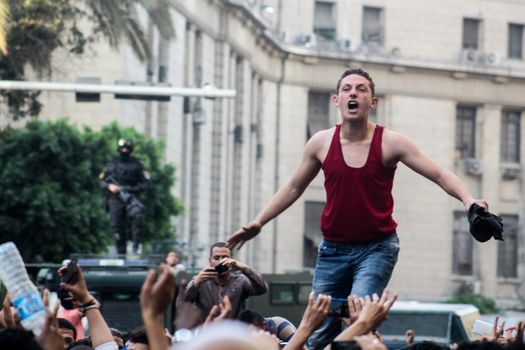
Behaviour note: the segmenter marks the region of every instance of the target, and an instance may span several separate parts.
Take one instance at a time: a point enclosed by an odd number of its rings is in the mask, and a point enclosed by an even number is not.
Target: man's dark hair
[[[110,328],[110,329],[112,336],[116,336],[124,340],[123,332],[118,329],[114,328]]]
[[[79,347],[78,349],[81,350],[87,349],[85,348],[91,349],[93,348],[92,345],[91,337],[89,336],[75,341],[73,342],[69,345],[69,349],[73,349]]]
[[[78,339],[77,338],[77,332],[75,327],[69,320],[62,318],[57,318],[59,328],[64,329],[68,329],[72,331],[74,340]]]
[[[39,345],[32,332],[23,329],[17,328],[5,328],[0,330],[0,349],[5,350],[42,350],[42,347]]]
[[[129,341],[133,343],[137,343],[149,345],[148,339],[146,331],[144,327],[140,327],[140,328],[134,330],[129,333],[127,337],[127,341]]]
[[[212,257],[213,252],[212,254],[214,248],[219,248],[226,247],[227,244],[224,242],[218,242],[214,244],[210,247],[210,255],[208,256]],[[229,249],[232,256],[233,256],[233,253],[230,248],[227,249]]]
[[[361,350],[361,346],[355,340],[352,340],[348,341],[333,341],[331,344],[331,349],[334,350]]]
[[[265,325],[265,320],[263,316],[256,312],[248,309],[247,309],[243,311],[242,311],[239,316],[239,320],[248,324],[254,325],[258,327],[263,328]]]
[[[472,342],[462,343],[458,345],[457,349],[460,350],[502,350],[507,348],[495,342],[491,341],[474,341]]]
[[[430,341],[420,341],[422,342],[417,342],[409,346],[405,346],[399,350],[445,350],[449,349],[447,346]]]
[[[68,349],[69,350],[95,350],[92,347],[84,344],[78,344],[72,345],[75,343],[72,343]]]
[[[372,78],[371,77],[368,72],[365,71],[360,68],[354,68],[352,69],[348,69],[343,72],[337,83],[336,94],[339,94],[339,90],[341,85],[342,80],[346,77],[350,75],[359,75],[365,78],[369,81],[370,88],[372,93],[372,97],[376,96],[375,95],[375,85]]]

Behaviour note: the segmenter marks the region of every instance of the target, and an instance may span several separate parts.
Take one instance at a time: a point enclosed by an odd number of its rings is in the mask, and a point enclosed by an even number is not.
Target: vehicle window
[[[299,284],[298,287],[298,303],[302,305],[306,305],[308,304],[308,300],[311,290],[312,292],[312,288],[311,284]]]
[[[294,284],[282,283],[271,283],[270,286],[270,300],[271,304],[294,304],[295,300],[294,295]]]
[[[456,314],[452,318],[451,339],[451,343],[460,343],[465,342],[469,340],[467,335],[464,330],[463,325],[460,319]]]
[[[442,338],[448,338],[448,334],[449,314],[443,314],[431,313],[427,314],[406,312],[401,313],[392,311],[388,314],[388,319],[380,326],[380,333],[384,335],[404,335],[407,329],[413,329],[417,336],[437,337]]]

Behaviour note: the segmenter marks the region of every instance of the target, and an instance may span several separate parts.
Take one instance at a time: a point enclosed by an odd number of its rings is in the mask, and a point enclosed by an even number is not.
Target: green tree
[[[479,309],[481,314],[485,314],[496,313],[498,310],[495,302],[493,299],[477,294],[470,292],[464,292],[446,301],[446,303],[452,303],[471,304],[475,306]]]
[[[145,239],[160,239],[172,236],[171,216],[180,212],[182,205],[169,193],[174,181],[174,167],[161,164],[162,144],[144,137],[131,129],[123,129],[114,124],[99,132],[86,128],[80,131],[64,120],[53,122],[30,121],[25,129],[5,129],[0,135],[0,242],[15,241],[26,261],[33,261],[38,258],[48,261],[58,261],[74,253],[91,253],[102,252],[113,240],[109,227],[109,218],[104,205],[104,191],[100,189],[98,176],[107,161],[116,154],[116,138],[121,135],[132,136],[137,144],[136,154],[150,171],[154,186],[143,196],[147,211],[147,233]]]
[[[53,52],[60,47],[74,54],[83,55],[86,45],[102,38],[106,39],[111,47],[117,48],[126,39],[139,59],[143,61],[151,57],[149,45],[145,31],[138,18],[137,6],[144,8],[148,14],[149,19],[165,39],[173,38],[175,33],[169,9],[169,0],[120,0],[116,1],[98,0],[0,0],[0,80],[24,80],[28,65],[41,75],[51,72],[51,60]],[[42,107],[38,100],[39,93],[34,91],[22,91],[0,90],[0,96],[6,97],[9,113],[14,119],[38,115]],[[89,24],[80,26],[80,22]],[[7,44],[2,46],[3,41]]]

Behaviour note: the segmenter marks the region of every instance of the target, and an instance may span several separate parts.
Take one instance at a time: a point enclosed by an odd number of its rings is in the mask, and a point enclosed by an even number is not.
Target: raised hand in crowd
[[[496,317],[493,324],[492,332],[483,334],[482,339],[485,341],[498,342],[496,343],[504,344],[507,342],[504,336],[504,330],[505,322],[503,319],[500,325],[500,318],[501,317],[497,316]]]
[[[64,339],[59,330],[58,320],[56,314],[52,313],[48,310],[45,323],[41,334],[37,340],[41,347],[45,350],[64,350]],[[48,299],[46,307],[49,305]],[[54,308],[57,310],[59,308]]]
[[[415,333],[412,329],[408,329],[405,334],[406,340],[407,347],[408,346],[410,346],[414,344]]]
[[[109,349],[114,350],[118,349],[118,345],[114,340],[110,330],[105,321],[99,309],[100,305],[93,296],[89,293],[82,270],[78,264],[77,265],[72,280],[68,283],[60,283],[60,288],[70,293],[74,300],[81,304],[80,311],[85,314],[88,322],[91,334],[92,345],[95,349],[98,347],[105,350]],[[68,266],[63,266],[58,271],[59,276],[62,276],[67,267]]]
[[[284,349],[287,350],[303,349],[307,339],[326,319],[330,310],[331,302],[331,296],[319,294],[316,302],[314,304],[314,294],[312,291],[309,296],[308,303],[300,324],[297,330]]]
[[[212,322],[224,320],[230,318],[232,311],[232,305],[228,296],[225,296],[220,304],[213,307],[207,317],[204,323],[210,323]]]
[[[525,321],[520,322],[515,326],[505,328],[505,322],[503,319],[500,324],[500,317],[496,315],[493,325],[492,332],[483,334],[482,338],[484,341],[488,341],[495,342],[502,345],[508,344],[512,343],[523,344],[524,331],[525,327]]]
[[[351,295],[347,297],[350,324],[349,325],[354,323],[356,322],[363,307],[363,303],[362,302],[358,297],[354,295]],[[363,301],[364,303],[364,298]]]
[[[57,301],[53,307],[52,309],[50,306],[50,293],[48,289],[45,287],[42,291],[42,300],[45,307],[56,319],[60,307],[60,303]]]
[[[515,326],[510,327],[505,330],[507,334],[506,337],[510,343],[524,344],[524,339],[525,321],[521,321]]]
[[[203,321],[205,319],[201,310],[193,304],[186,302],[177,303],[177,313],[175,319],[175,329],[193,329],[199,326]]]
[[[373,329],[378,328],[382,322],[386,319],[390,309],[397,299],[398,295],[396,294],[389,298],[389,291],[385,288],[380,298],[377,294],[363,298],[362,309],[354,323],[335,338],[335,341],[346,341],[351,340],[356,336],[365,334],[369,332]],[[349,312],[356,312],[352,310],[349,301]]]
[[[11,301],[9,296],[6,296],[3,303],[3,307],[0,316],[0,326],[7,328],[22,328],[21,320],[16,309],[11,306]]]
[[[140,300],[142,315],[146,331],[148,335],[149,345],[149,350],[166,350],[170,347],[168,341],[164,334],[163,315],[171,303],[175,293],[175,278],[170,268],[166,264],[161,264],[158,274],[154,269],[150,270],[145,280],[141,289]]]

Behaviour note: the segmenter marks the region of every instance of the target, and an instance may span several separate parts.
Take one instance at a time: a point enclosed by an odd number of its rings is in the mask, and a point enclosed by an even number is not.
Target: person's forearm
[[[263,227],[267,222],[271,220],[280,214],[285,210],[292,204],[301,196],[305,189],[295,188],[287,184],[279,189],[269,203],[258,215],[254,220],[259,223]]]
[[[311,331],[306,330],[300,326],[299,327],[295,333],[284,348],[282,349],[285,350],[302,350],[308,338],[313,332]]]
[[[465,207],[468,203],[473,200],[473,197],[469,191],[461,180],[458,176],[449,171],[444,169],[440,175],[436,182],[442,189],[450,195],[462,202]]]
[[[250,294],[254,295],[258,295],[263,294],[268,290],[267,285],[262,275],[252,269],[248,266],[245,266],[245,267],[241,269],[242,273],[247,277],[250,283],[252,292]]]
[[[166,350],[170,347],[166,336],[163,331],[164,329],[163,319],[162,315],[155,316],[151,316],[143,314],[143,318],[146,332],[148,337],[148,344],[149,350]]]
[[[366,334],[370,329],[372,327],[365,322],[358,320],[356,322],[351,325],[337,336],[334,340],[335,341],[348,341],[352,340],[355,336]]]
[[[93,348],[95,348],[100,345],[110,342],[114,340],[110,330],[98,308],[93,308],[85,311],[86,316],[90,330]]]

